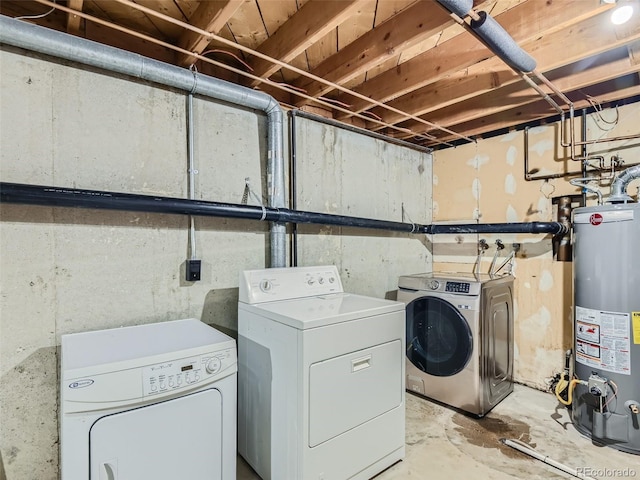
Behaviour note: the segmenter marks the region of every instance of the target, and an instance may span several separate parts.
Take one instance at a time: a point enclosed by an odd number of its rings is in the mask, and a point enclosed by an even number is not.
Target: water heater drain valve
[[[602,397],[606,397],[608,394],[608,380],[594,373],[588,378],[588,390],[592,395]]]

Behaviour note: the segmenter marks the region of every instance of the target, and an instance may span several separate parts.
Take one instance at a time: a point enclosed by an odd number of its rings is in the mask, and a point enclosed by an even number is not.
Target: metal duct
[[[86,208],[157,213],[210,216],[287,223],[297,223],[344,226],[358,228],[376,229],[421,234],[497,233],[563,234],[567,231],[567,227],[558,222],[546,222],[486,224],[440,225],[425,225],[293,210],[288,209],[192,200],[176,198],[79,189],[50,186],[31,185],[0,182],[0,202],[33,205]]]
[[[277,101],[267,94],[208,76],[200,74],[195,75],[190,70],[182,68],[119,49],[0,15],[0,43],[9,45],[148,81],[240,106],[265,112],[268,121],[267,184],[269,195],[269,205],[277,209],[285,206],[284,161],[283,152],[283,113]],[[271,267],[286,267],[286,230],[283,224],[274,223],[270,229],[271,257]]]
[[[611,186],[611,193],[607,201],[609,203],[626,203],[634,200],[627,194],[626,191],[631,181],[640,178],[640,164],[633,167],[627,168],[616,177]]]

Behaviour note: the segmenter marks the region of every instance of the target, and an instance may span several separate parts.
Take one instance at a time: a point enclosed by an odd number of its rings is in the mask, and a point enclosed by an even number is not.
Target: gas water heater
[[[640,168],[626,170],[612,186],[612,194],[608,200],[609,204],[579,208],[573,211],[574,247],[574,321],[574,356],[575,364],[573,386],[572,421],[577,430],[598,442],[626,452],[640,454],[640,204],[633,201],[624,191],[630,181],[640,176]]]

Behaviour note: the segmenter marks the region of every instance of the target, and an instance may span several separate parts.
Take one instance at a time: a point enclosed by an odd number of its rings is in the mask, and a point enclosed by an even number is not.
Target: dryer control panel
[[[258,270],[241,271],[239,285],[239,301],[243,303],[254,304],[273,301],[301,298],[339,293],[343,293],[343,288],[337,268],[333,265],[323,266],[280,268],[274,268]]]
[[[219,373],[236,364],[235,350],[231,349],[219,351],[201,355],[149,365],[143,368],[143,395],[147,396],[160,394],[174,390],[178,390],[215,379]]]

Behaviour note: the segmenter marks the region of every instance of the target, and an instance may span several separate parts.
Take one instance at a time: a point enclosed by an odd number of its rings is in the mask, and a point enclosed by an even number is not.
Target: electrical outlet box
[[[186,265],[186,281],[190,282],[199,281],[201,278],[201,260],[187,260]]]

